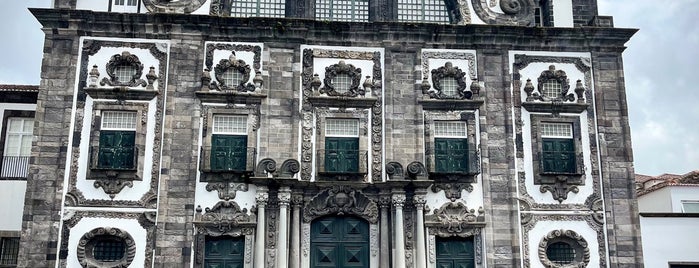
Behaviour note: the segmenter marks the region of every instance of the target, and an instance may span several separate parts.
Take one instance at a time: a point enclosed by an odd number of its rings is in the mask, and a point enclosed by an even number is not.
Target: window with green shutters
[[[135,151],[136,121],[136,112],[122,111],[103,111],[102,117],[99,140],[97,168],[106,169],[130,170],[135,169],[135,161],[136,155]]]
[[[434,171],[440,173],[469,173],[469,145],[467,137],[467,131],[466,122],[460,121],[435,121],[434,126],[435,135],[434,144],[434,162],[435,166]]]
[[[437,238],[435,242],[437,268],[475,268],[475,259],[473,238]]]
[[[543,173],[576,173],[577,169],[576,167],[577,163],[576,157],[575,146],[573,136],[572,125],[567,123],[543,123],[541,128],[542,132],[541,135],[542,139],[541,164]]]
[[[325,172],[349,173],[358,172],[359,168],[359,121],[356,119],[328,119],[326,125],[325,148]]]
[[[215,237],[208,236],[205,238],[204,261],[204,268],[240,268],[244,267],[244,241],[243,237],[236,237],[236,238],[227,236]]]
[[[247,146],[248,142],[247,131],[247,116],[235,115],[214,115],[213,126],[213,132],[211,138],[211,170],[222,171],[244,171],[247,166]]]

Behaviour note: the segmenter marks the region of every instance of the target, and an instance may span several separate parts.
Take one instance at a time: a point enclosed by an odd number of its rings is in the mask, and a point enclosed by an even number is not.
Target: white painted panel
[[[696,231],[699,224],[699,218],[694,217],[690,218],[666,217],[640,217],[644,262],[646,267],[668,267],[668,262],[699,262],[699,255],[697,250],[699,249],[699,232]]]
[[[671,188],[664,188],[641,196],[637,198],[638,202],[639,212],[672,212],[672,205]]]
[[[553,0],[553,11],[554,27],[574,27],[572,0]]]
[[[5,231],[21,231],[22,219],[24,204],[24,200],[26,189],[26,181],[13,181],[9,180],[7,181],[0,181],[0,203],[3,207],[0,211],[0,230]]]
[[[140,225],[136,219],[122,219],[100,218],[83,218],[72,228],[70,230],[70,235],[68,243],[68,250],[67,267],[82,267],[78,261],[76,249],[77,249],[78,243],[84,234],[96,228],[103,227],[107,227],[118,228],[129,233],[134,240],[136,248],[134,259],[129,267],[143,267],[145,260],[145,253],[147,232]]]
[[[550,232],[556,230],[570,230],[574,231],[583,237],[588,244],[588,248],[590,249],[590,261],[587,267],[600,267],[599,262],[600,264],[599,246],[597,236],[597,232],[591,228],[589,226],[585,221],[539,221],[529,233],[529,237],[528,252],[529,252],[531,268],[544,268],[544,266],[539,259],[538,246],[541,240]],[[648,267],[663,267],[661,266],[645,266]]]
[[[109,9],[109,1],[107,0],[77,0],[76,5],[76,9],[81,10],[85,10],[100,11],[107,12]]]
[[[672,198],[672,212],[677,212],[675,213],[683,212],[682,205],[682,201],[699,201],[699,185],[694,186],[670,186]]]

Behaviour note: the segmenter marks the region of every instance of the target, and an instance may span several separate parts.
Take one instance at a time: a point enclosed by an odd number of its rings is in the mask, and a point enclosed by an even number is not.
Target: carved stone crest
[[[341,59],[339,63],[326,67],[325,70],[324,87],[320,88],[319,92],[322,94],[326,94],[330,96],[346,96],[351,97],[362,96],[366,93],[363,87],[359,88],[361,76],[361,69],[351,64],[347,64]],[[349,84],[346,89],[340,90],[337,80],[335,79],[342,75],[349,77]]]
[[[244,61],[235,57],[235,51],[232,51],[230,57],[227,59],[222,59],[214,68],[215,77],[218,82],[212,82],[209,88],[216,90],[234,90],[242,92],[251,91],[249,92],[255,91],[255,85],[247,82],[250,80],[251,67]],[[236,72],[240,77],[239,83],[230,85],[227,84],[224,78],[224,72]]]
[[[109,78],[106,77],[102,79],[100,83],[103,87],[105,85],[114,86],[124,86],[133,87],[140,86],[145,87],[147,86],[147,82],[141,78],[143,71],[143,65],[138,57],[126,51],[125,51],[120,54],[116,54],[112,56],[106,66],[107,74]],[[117,74],[117,68],[130,68],[134,73],[128,77],[119,77]],[[124,79],[130,79],[128,80],[122,80]]]
[[[241,227],[246,226],[254,226],[255,222],[253,218],[244,207],[242,210],[237,203],[233,201],[220,201],[211,208],[206,208],[203,215],[202,212],[201,207],[198,207],[194,223],[199,229],[206,229],[206,233],[210,235],[227,235],[240,236],[242,231]]]
[[[109,195],[112,200],[118,193],[120,193],[126,186],[133,187],[133,183],[132,180],[116,178],[106,178],[104,179],[97,179],[93,184],[94,187],[98,189],[101,188],[105,193]]]
[[[305,222],[310,222],[314,219],[322,216],[331,215],[354,215],[362,218],[366,220],[370,223],[376,223],[378,220],[378,207],[376,202],[370,199],[360,191],[344,185],[336,185],[322,191],[312,198],[312,199],[304,209],[303,218]]]
[[[434,183],[431,187],[432,192],[437,193],[443,190],[446,198],[450,199],[453,202],[461,198],[461,194],[464,189],[468,192],[473,192],[473,186],[471,183],[453,182],[437,182],[439,183]]]
[[[187,14],[195,11],[201,7],[207,0],[143,0],[143,3],[150,13],[183,13]]]
[[[440,99],[471,99],[473,93],[467,90],[467,85],[464,78],[467,74],[459,68],[453,66],[451,62],[446,62],[444,66],[431,70],[432,76],[433,89],[429,90],[428,93],[431,98]],[[449,94],[445,92],[447,84],[445,79],[453,79],[455,83],[454,94]]]
[[[474,209],[470,209],[462,202],[450,202],[445,204],[440,209],[435,209],[433,214],[425,216],[425,225],[430,227],[430,233],[441,237],[453,237],[451,236],[468,237],[473,236],[479,232],[481,227],[485,225],[484,211],[480,207],[477,214]]]

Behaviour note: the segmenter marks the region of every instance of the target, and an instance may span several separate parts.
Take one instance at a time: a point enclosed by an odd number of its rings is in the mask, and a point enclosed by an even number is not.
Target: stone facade
[[[152,14],[121,14],[75,9],[77,1],[57,1],[55,9],[32,9],[46,33],[42,79],[36,112],[35,143],[28,183],[19,267],[88,267],[90,236],[111,231],[127,245],[124,259],[133,267],[204,267],[207,241],[219,237],[242,238],[242,267],[313,267],[317,256],[316,226],[326,219],[355,220],[367,225],[365,267],[435,267],[440,258],[435,245],[444,241],[471,241],[473,267],[557,267],[546,257],[548,245],[567,240],[588,267],[642,267],[642,262],[621,54],[635,30],[593,24],[612,21],[596,15],[596,1],[572,1],[575,28],[534,27],[535,1],[459,1],[451,24],[395,23],[398,5],[391,1],[370,2],[369,22],[315,21],[311,1],[286,1],[287,18],[236,18],[221,16],[210,6],[211,16],[188,15],[203,3],[144,2]],[[92,163],[104,111],[136,111],[136,168],[132,171],[100,171]],[[537,121],[575,124],[574,135],[580,172],[547,177],[537,170]],[[245,169],[225,172],[209,168],[216,115],[241,118],[246,142]],[[352,172],[332,172],[327,165],[330,121],[339,119],[357,122],[357,168]],[[467,172],[441,172],[438,167],[437,126],[441,122],[463,123],[468,156]],[[528,89],[527,79],[534,81],[552,65],[553,70],[564,70],[570,86],[560,99],[528,98],[544,89]],[[140,83],[121,84],[93,82],[112,77],[108,62],[116,56],[137,56]],[[225,81],[229,69],[244,74],[232,86]],[[349,77],[348,91],[342,91],[338,77]],[[448,95],[450,78],[458,92]]]

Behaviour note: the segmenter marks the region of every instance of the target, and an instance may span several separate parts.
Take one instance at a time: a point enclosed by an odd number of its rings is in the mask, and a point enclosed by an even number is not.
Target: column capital
[[[279,189],[278,194],[279,205],[282,206],[288,206],[291,200],[291,189],[288,187],[284,186]]]
[[[303,195],[301,194],[293,193],[291,196],[291,203],[292,207],[296,208],[300,208],[303,204],[304,200],[303,199]]]
[[[262,186],[258,186],[257,191],[255,195],[256,203],[257,201],[258,206],[266,206],[269,197],[268,195],[268,191],[267,187]]]
[[[416,194],[413,198],[413,202],[415,206],[418,210],[423,210],[425,206],[426,202],[426,197],[423,195],[418,195]]]
[[[403,208],[404,204],[405,204],[406,198],[405,193],[395,193],[395,191],[392,195],[392,201],[393,205],[397,208]]]

